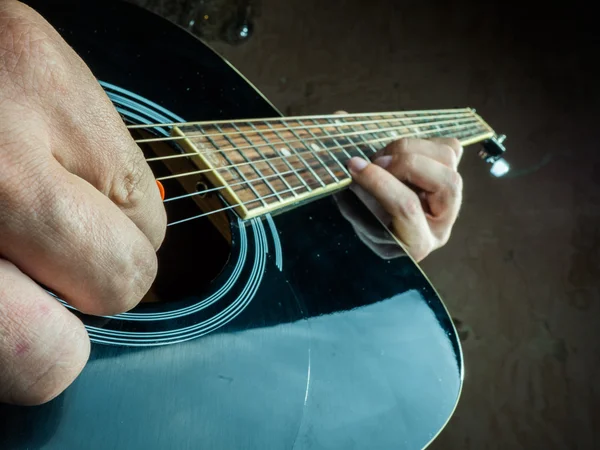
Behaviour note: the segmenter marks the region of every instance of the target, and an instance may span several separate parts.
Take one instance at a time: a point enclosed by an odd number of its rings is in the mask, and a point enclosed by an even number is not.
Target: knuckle
[[[158,268],[157,256],[153,248],[145,238],[140,238],[134,247],[124,254],[114,270],[115,275],[112,279],[112,284],[106,295],[111,296],[103,304],[105,308],[102,315],[112,315],[122,313],[130,310],[138,304],[150,288],[156,276]]]
[[[116,178],[112,184],[108,194],[115,204],[120,207],[135,207],[143,199],[143,186],[146,173],[144,167],[145,162],[140,160],[140,155],[136,152],[127,162],[127,171]]]
[[[399,200],[395,202],[397,209],[397,215],[400,215],[409,219],[415,217],[420,213],[422,209],[420,200],[416,194],[411,191],[406,197]]]
[[[409,138],[402,138],[395,141],[389,146],[388,154],[404,154],[410,152],[411,143],[410,145],[411,139]]]
[[[448,138],[446,145],[447,145],[452,152],[454,157],[455,165],[453,166],[456,166],[461,158],[463,153],[463,148],[461,143],[459,139],[455,138]]]
[[[433,248],[431,241],[426,239],[422,239],[417,241],[413,246],[412,244],[410,251],[413,258],[418,262],[422,261],[426,257],[430,254]]]
[[[448,147],[449,146],[458,153],[462,148],[462,146],[458,138],[457,138],[451,137],[453,138],[448,138],[447,143]]]
[[[451,171],[448,181],[448,190],[453,197],[457,197],[461,195],[463,188],[463,179],[459,172],[455,171]]]
[[[450,227],[448,227],[441,232],[438,238],[439,243],[439,247],[446,245],[449,241],[451,233],[451,231]]]
[[[421,209],[421,203],[417,195],[409,195],[405,202],[404,210],[407,215],[413,217],[420,213]]]
[[[446,145],[442,147],[444,150],[444,158],[447,162],[448,160],[448,165],[453,168],[456,168],[458,164],[458,156],[454,149],[450,146]]]

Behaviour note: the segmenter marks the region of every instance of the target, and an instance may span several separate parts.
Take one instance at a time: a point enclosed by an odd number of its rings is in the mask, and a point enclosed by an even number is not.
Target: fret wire
[[[155,142],[167,140],[172,141],[192,138],[195,136],[189,136],[179,136],[167,138],[161,138],[154,140],[138,140],[134,142],[138,143]],[[338,137],[343,138],[349,135],[359,135],[363,132],[357,131],[356,132],[337,134],[331,135],[331,137]],[[480,124],[480,122],[476,120],[470,119],[464,119],[459,121],[474,124]],[[149,158],[145,161],[152,161],[164,159],[169,159],[174,157],[178,157],[178,155],[168,157],[160,158]],[[393,131],[399,128],[397,127],[392,127],[390,128],[381,129],[380,132],[387,131]],[[444,125],[452,123],[452,121],[443,121],[438,123]],[[232,151],[237,151],[234,149],[228,149],[224,150],[220,150],[225,152]],[[253,148],[248,146],[241,146],[240,149]],[[285,143],[294,142],[299,142],[296,140],[289,140]],[[277,133],[277,129],[276,131],[273,127],[269,127]],[[202,137],[208,138],[209,134]],[[260,145],[263,146],[267,146],[270,144]],[[214,136],[222,136],[218,134]],[[406,136],[410,136],[410,134]],[[286,131],[285,129],[282,130]]]
[[[220,167],[188,172],[155,178],[160,181],[203,173],[218,170],[225,170],[235,166],[224,166]],[[449,127],[449,129],[456,131],[457,128],[468,129],[475,128],[479,133],[472,136],[488,135],[489,130],[480,128],[476,122],[472,124],[464,124],[459,127]],[[393,139],[387,138],[378,138],[371,141],[372,142],[381,142]],[[403,135],[397,136],[397,138],[414,137],[411,133]],[[186,153],[186,156],[199,156],[198,152]],[[341,145],[340,148],[342,149],[353,145],[349,144],[346,145]],[[285,158],[281,156],[270,158],[272,160]],[[236,166],[242,166],[248,163],[240,163]]]
[[[289,145],[289,143],[285,145],[287,145],[303,163],[309,170],[313,175],[316,181],[320,183],[322,187],[326,186],[322,179],[316,174],[310,166],[305,160],[296,150],[294,147]],[[283,138],[269,123],[265,122],[265,123],[275,134],[282,142],[282,144],[285,144],[286,142]]]
[[[361,125],[364,131],[356,134],[364,142],[368,145],[373,152],[377,152],[377,149],[362,136],[370,134],[375,136],[373,129],[366,127],[367,124],[375,126],[377,133],[382,133],[383,131],[381,124],[386,122],[388,133],[384,133],[384,135],[392,136],[397,135],[397,130],[403,127],[408,128],[406,121],[413,122],[413,117],[407,113],[400,123],[392,124],[390,121],[386,121],[383,116],[372,116],[376,118],[372,121],[359,121],[349,122],[353,125]],[[355,127],[352,129],[358,130],[359,128]]]
[[[402,133],[402,128],[407,129],[408,131],[409,127],[405,124],[404,123],[402,127],[395,127],[386,133],[388,135],[392,137],[392,139],[396,140],[400,132],[401,135]],[[381,122],[387,124],[387,126],[391,126],[389,121],[383,121]]]
[[[361,125],[362,128],[368,132],[363,135],[364,134],[361,134],[359,135],[362,140],[367,146],[371,148],[371,150],[375,153],[378,151],[370,142],[365,139],[365,136],[368,134],[372,134],[370,135],[375,136],[374,133],[368,133],[369,129],[365,126],[367,125]]]
[[[471,120],[479,122],[478,118],[471,115],[466,114],[462,116],[448,115],[441,115],[435,119],[449,119],[447,118],[457,119],[461,121],[467,120]],[[135,140],[138,143],[157,142],[162,141],[173,140],[173,137],[162,137],[158,138],[148,138]],[[377,120],[359,121],[346,121],[342,124],[337,126],[343,127],[349,124],[354,125],[372,123],[377,123],[381,121],[381,119]],[[412,118],[406,117],[397,119],[385,120],[389,124],[392,122],[401,122],[401,124],[405,121],[414,119]],[[223,121],[216,121],[213,123],[209,123],[210,127],[218,124],[223,124]],[[223,136],[219,133],[209,134],[206,136],[217,137]],[[279,130],[287,131],[291,129],[290,127],[284,127]],[[452,120],[447,120],[441,123],[452,123]],[[303,127],[294,127],[295,130],[304,129]],[[234,122],[226,122],[225,125],[229,125]],[[186,137],[179,137],[176,139],[183,139]],[[284,119],[291,122],[293,119]],[[338,115],[345,118],[347,116]],[[268,119],[271,121],[276,121],[273,119]],[[252,124],[250,120],[247,124]],[[265,118],[264,122],[266,122]]]
[[[392,137],[392,138],[396,138],[398,136],[398,132],[396,129],[396,127],[392,127],[394,128],[392,129],[386,133],[388,135]],[[403,122],[402,127],[398,127],[398,130],[400,130],[400,134],[402,132],[400,128],[405,128],[407,131],[409,128],[408,124],[404,124]],[[382,121],[383,124],[387,124],[383,126],[390,126],[390,122],[388,121]]]
[[[392,128],[387,134],[391,137],[392,141],[398,140],[400,135],[402,135],[402,131],[401,127],[397,126],[398,127],[392,126]],[[373,125],[375,128],[375,134],[372,129],[365,125],[366,130],[371,130],[371,135],[376,137],[380,134],[384,135],[386,134],[382,129],[381,121],[378,123]],[[385,144],[384,146],[381,148],[385,148]],[[375,148],[375,153],[377,150]]]
[[[319,139],[321,142],[326,151],[329,155],[337,164],[348,177],[352,177],[351,176],[348,170],[330,150],[328,145],[321,139],[319,138],[308,128],[307,130],[311,136],[315,139]],[[297,123],[303,124],[302,120]],[[322,131],[326,131],[321,127],[320,127]]]
[[[254,180],[248,181],[242,181],[234,184],[230,184],[226,186],[221,186],[187,194],[179,196],[166,199],[164,202],[165,203],[176,200],[192,197],[192,196],[204,194],[224,189],[228,187],[241,185],[256,182],[260,180],[258,179]],[[282,172],[281,175],[292,174],[296,172],[295,168],[293,170]],[[458,134],[465,134],[467,138],[469,136],[468,130],[465,130]],[[270,178],[277,177],[277,174],[265,176],[265,178]],[[302,186],[298,186],[294,188],[290,186],[291,190],[302,188]],[[253,199],[249,202],[255,202],[259,200]],[[307,171],[307,169],[300,169],[300,171]]]
[[[169,224],[167,225],[174,225],[198,218],[204,216],[219,212],[219,211],[224,210],[222,209],[206,213],[201,215],[188,218]],[[181,198],[188,197],[193,195],[197,195],[209,192],[211,191],[224,189],[228,186],[221,186],[221,187],[210,189],[187,195],[174,198],[172,199],[175,200]],[[255,202],[259,200],[253,199],[249,201],[240,204],[245,204]],[[231,206],[224,208],[225,209],[232,209],[240,205],[231,205]],[[469,133],[465,130],[460,134],[466,134],[469,138]],[[300,186],[295,188],[291,188],[291,190],[300,189],[304,187]]]
[[[342,135],[354,146],[363,157],[365,159],[368,161],[369,159],[366,155],[354,141],[349,136],[350,133],[346,133]],[[356,121],[345,121],[341,127],[341,129],[343,129],[345,125],[351,129],[349,130],[355,130],[352,128],[352,124],[356,124]],[[346,115],[340,115],[338,116],[343,117]],[[358,133],[359,135],[363,133]]]
[[[251,183],[247,185],[257,198],[257,199],[261,196]],[[240,176],[244,180],[248,181],[248,180],[244,173],[236,166],[234,166],[236,171]],[[226,160],[230,165],[234,163],[227,155],[220,151],[221,154]],[[225,138],[230,142],[233,147],[237,149],[237,147],[229,137]],[[214,126],[222,132],[222,131],[218,124]],[[267,203],[263,200],[261,199],[262,202],[266,207]],[[250,162],[251,161],[246,161],[252,166],[254,170],[256,170]],[[242,152],[237,151],[240,153]]]
[[[344,115],[348,118],[358,118],[378,115],[382,117],[388,116],[393,118],[405,117],[409,114],[413,114],[424,113],[434,117],[445,115],[456,116],[471,116],[475,115],[474,111],[470,108],[461,108],[457,109],[435,110],[402,111],[394,112],[360,113],[356,113]],[[221,120],[219,121],[205,121],[183,122],[158,123],[150,124],[138,124],[126,125],[130,129],[154,127],[183,126],[212,125],[217,123],[222,124],[229,124],[230,120]],[[274,118],[248,119],[240,119],[238,122],[248,123],[253,122],[276,121],[281,119],[274,116]],[[290,119],[315,119],[320,118],[327,119],[333,116],[330,114],[322,115],[297,116]]]
[[[162,203],[167,203],[173,201],[187,198],[191,197],[221,190],[228,188],[228,187],[239,186],[260,181],[264,178],[257,178],[254,180],[246,181],[242,181],[217,187],[207,189],[186,194],[184,194],[174,197],[166,198]],[[281,172],[281,175],[293,174],[297,171],[288,170],[290,171]],[[279,176],[278,174],[274,174],[265,176],[264,179],[271,178]],[[303,188],[303,186],[297,186],[293,188],[290,184],[289,189],[293,189]],[[299,169],[302,171],[306,171],[306,169]],[[298,197],[297,193],[293,194]]]
[[[415,124],[415,120],[411,120],[411,122],[409,126],[410,129],[416,134],[420,133],[420,128]],[[419,119],[419,118],[418,114],[417,117],[414,119]]]
[[[326,170],[330,175],[335,182],[339,182],[338,178],[329,168],[318,155],[318,149],[315,149],[314,146],[319,146],[319,143],[311,143],[311,145],[306,144],[305,140],[301,137],[294,131],[290,128],[291,132],[296,138],[300,140],[307,149],[312,150],[315,157],[319,162]],[[313,135],[315,140],[320,143],[320,141],[317,137]]]
[[[274,155],[278,155],[280,153],[270,140],[268,140],[264,134],[260,130],[255,127],[253,123],[249,123],[251,127],[255,130],[264,142],[273,149]],[[312,189],[306,182],[298,173],[297,171],[289,161],[286,157],[281,158],[284,162],[292,171],[300,181],[305,186],[308,191],[312,191]],[[299,195],[293,190],[293,192],[296,197]],[[269,158],[265,161],[270,161],[271,159]],[[260,146],[254,146],[258,148]],[[289,187],[291,188],[291,184]]]
[[[353,157],[349,154],[344,145],[340,144],[338,140],[331,135],[327,130],[326,128],[322,128],[325,133],[329,138],[333,140],[333,141],[338,147],[342,149],[345,155],[347,156],[348,160],[352,158]],[[313,121],[314,123],[318,123],[314,120]],[[329,118],[329,124],[330,122],[331,118],[330,120]]]
[[[248,139],[248,137],[239,129],[235,123],[232,123],[232,125],[242,138],[251,145],[254,146],[254,143]],[[264,180],[266,180],[263,173],[258,167],[258,162],[261,162],[256,160],[255,164],[254,169],[260,177]],[[271,183],[267,181],[264,182],[269,188],[272,192],[277,193],[277,190],[273,187]],[[246,161],[248,161],[248,159],[244,153],[240,151],[239,153],[243,156]],[[281,202],[284,199],[278,195],[278,198]],[[259,153],[255,147],[255,151],[260,155],[263,153]],[[269,165],[272,169],[272,167],[269,160]],[[263,155],[263,159],[265,159]]]
[[[352,144],[359,152],[364,158],[365,159],[368,161],[369,159],[356,143],[349,137],[346,138],[352,143]]]

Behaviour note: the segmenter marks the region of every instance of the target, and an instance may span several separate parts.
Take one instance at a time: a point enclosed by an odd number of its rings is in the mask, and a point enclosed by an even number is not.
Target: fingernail
[[[351,173],[356,173],[360,172],[364,169],[370,164],[365,160],[359,157],[352,157],[348,162],[348,167]]]
[[[387,156],[383,156],[376,158],[373,162],[373,163],[383,168],[385,168],[389,166],[392,160],[392,156],[390,155],[385,155]]]

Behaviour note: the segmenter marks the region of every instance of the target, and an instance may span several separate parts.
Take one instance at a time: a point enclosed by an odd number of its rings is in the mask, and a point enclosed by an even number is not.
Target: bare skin
[[[89,355],[90,343],[83,324],[35,283],[41,283],[56,291],[79,310],[93,315],[110,315],[130,310],[140,301],[153,282],[157,269],[156,253],[165,235],[166,215],[152,173],[114,108],[85,64],[42,17],[16,0],[0,0],[0,402],[31,405],[47,402],[65,390],[83,369]],[[374,163],[354,159],[348,164],[355,180],[389,215],[393,230],[418,261],[447,241],[460,206],[461,181],[456,169],[462,150],[457,140],[402,140],[388,146]]]

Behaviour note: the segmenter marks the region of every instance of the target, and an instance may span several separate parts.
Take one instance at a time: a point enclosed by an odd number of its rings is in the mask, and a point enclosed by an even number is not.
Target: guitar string
[[[313,188],[300,185],[298,186],[292,187],[290,189],[280,190],[271,194],[262,196],[243,202],[238,202],[235,204],[205,213],[172,222],[166,225],[171,226],[179,224],[216,213],[242,206],[247,204],[259,202],[262,200],[283,194],[297,191],[295,190],[306,189],[309,193]],[[253,180],[244,181],[233,184],[208,189],[164,200],[165,203],[171,201],[182,199],[217,191],[229,188],[235,186],[239,186],[259,181],[261,180],[257,178]],[[288,171],[289,174],[298,172],[297,170],[295,171]],[[309,169],[301,169],[298,171],[304,172]],[[265,178],[278,176],[278,173]],[[373,141],[364,141],[368,144]],[[341,149],[337,148],[331,150],[339,150]],[[388,138],[391,141],[395,139]],[[344,181],[349,178],[343,178]],[[273,203],[270,205],[274,205],[277,203]]]
[[[198,152],[179,153],[171,155],[147,158],[146,161],[149,162],[197,156],[200,154],[211,154],[223,152],[236,152],[240,150],[255,149],[261,147],[272,147],[276,145],[284,145],[291,142],[296,143],[303,143],[307,141],[320,141],[327,139],[343,138],[349,136],[359,136],[367,134],[374,134],[378,133],[399,131],[403,128],[411,128],[409,127],[389,127],[391,128],[366,129],[349,133],[333,134],[328,134],[321,139],[317,136],[300,139],[281,140],[278,142],[273,142],[261,140],[264,144],[238,146],[230,148],[209,150],[209,151]],[[460,123],[465,124],[479,124],[478,120],[466,119],[460,120],[444,121],[433,124],[431,122],[414,124],[415,128],[419,125],[436,126],[449,123],[454,124]],[[275,132],[279,130],[274,128],[267,130],[258,130],[257,133],[263,133]],[[160,138],[168,141],[182,139],[190,139],[190,136],[181,136],[176,139],[170,138],[166,139]],[[210,138],[214,134],[203,134],[195,137],[207,138],[210,142]],[[229,133],[229,135],[234,135],[243,136],[242,133]],[[226,133],[219,136],[226,136]],[[134,141],[139,143],[142,141]]]
[[[182,153],[172,155],[148,158],[145,160],[148,162],[165,160],[166,159],[175,159],[185,157],[190,157],[188,155],[208,154],[220,152],[230,152],[242,150],[254,149],[262,147],[271,147],[274,145],[284,145],[290,143],[303,143],[307,141],[322,141],[323,139],[316,136],[304,138],[284,140],[280,138],[280,142],[272,142],[266,141],[262,144],[236,146],[231,148],[221,149],[216,149],[202,152]],[[322,138],[328,139],[343,138],[349,136],[358,136],[377,133],[401,131],[402,128],[411,128],[409,127],[388,127],[390,128],[368,129],[346,133],[334,134],[328,134]],[[449,124],[479,124],[478,120],[466,119],[458,120],[441,121],[434,124],[430,123],[424,123],[414,124],[416,129],[418,125],[437,126]],[[190,139],[189,135],[175,138],[161,139],[167,141],[185,139]],[[212,134],[203,134],[191,137],[198,137],[205,138],[210,142]],[[277,134],[277,129],[273,128],[272,130],[259,130],[260,133],[264,132],[268,133],[273,132]],[[243,136],[240,133],[230,133],[230,135],[236,135]],[[220,134],[226,138],[227,140],[227,134]]]
[[[422,124],[432,124],[440,122],[431,122],[440,119],[456,119],[456,121],[468,119],[473,120],[478,120],[473,115],[465,114],[463,115],[439,115],[434,118],[428,117],[403,118],[388,120],[377,119],[368,121],[333,123],[330,122],[321,124],[328,127],[338,127],[342,128],[357,125],[376,124],[386,122],[388,125],[393,122],[402,122],[402,125],[407,127]],[[280,127],[273,127],[274,130],[281,131],[304,130],[317,130],[324,127],[318,124],[314,125],[307,125],[292,127],[286,127],[283,122],[289,121],[290,122],[295,121],[299,123],[302,122],[293,118],[289,119],[279,119],[284,126]],[[144,138],[135,140],[136,143],[145,143],[170,141],[186,139],[186,136],[167,136],[169,137]],[[210,133],[202,134],[203,137],[221,137],[241,134],[242,132],[234,131],[232,132]],[[242,133],[246,134],[252,133],[257,134],[261,131],[271,131],[266,129],[264,130],[248,130]],[[233,121],[226,124],[231,125],[242,125],[247,122],[241,122]],[[412,120],[411,123],[404,125],[403,121]],[[210,125],[219,126],[218,122],[212,122]],[[418,119],[422,120],[419,123],[414,121]],[[266,119],[264,122],[268,122]]]
[[[290,175],[295,174],[298,172],[308,172],[307,168],[294,169],[283,172],[281,172],[275,167],[272,175],[262,176],[256,177],[251,180],[247,180],[214,188],[212,188],[165,199],[163,202],[166,203],[177,200],[204,194],[232,187],[239,186],[267,179],[276,178],[285,175]],[[339,159],[337,157],[336,160],[328,161],[327,164],[331,164],[335,167],[338,163]],[[328,149],[331,151],[340,151],[342,146]],[[369,145],[371,141],[364,141],[364,144]],[[392,141],[396,138],[387,138]],[[258,163],[263,161],[261,160],[255,162]],[[374,151],[376,150],[372,149],[370,150]]]
[[[227,165],[214,168],[197,170],[155,178],[159,181],[163,181],[193,175],[220,170],[235,168],[263,162],[272,161],[284,158],[295,156],[298,154],[313,154],[314,150],[309,149],[290,155],[285,155],[279,156],[241,163]],[[442,131],[454,131],[467,128],[474,128],[474,124],[468,123],[460,126],[441,127],[435,132],[438,133]],[[396,140],[405,137],[411,137],[423,134],[429,133],[433,130],[422,130],[420,131],[402,135],[394,136],[391,140]],[[364,142],[375,143],[390,139],[390,137],[386,137]],[[186,153],[185,155],[189,157],[202,156],[198,153]],[[354,144],[348,144],[337,147],[338,148],[346,148],[356,146],[355,142]],[[364,135],[373,133],[363,132]],[[213,153],[218,152],[218,150],[208,153]],[[283,143],[278,144],[282,145]]]
[[[475,114],[474,110],[469,108],[459,108],[455,109],[435,110],[423,110],[392,112],[370,113],[334,114],[298,116],[286,119],[309,120],[323,118],[323,119],[334,118],[347,118],[373,116],[387,116],[396,117],[400,115],[417,114],[429,114],[433,115],[433,113],[448,114],[454,112],[468,114],[468,113]],[[218,121],[207,121],[158,123],[152,124],[137,124],[127,125],[127,128],[132,129],[155,127],[188,126],[217,124],[224,124],[231,123],[231,120],[222,120]],[[255,118],[234,120],[238,123],[243,122],[275,121],[285,119],[287,117],[275,117],[271,118]]]
[[[220,212],[236,208],[250,203],[259,202],[263,199],[273,197],[277,195],[277,193],[269,194],[256,199],[252,199],[248,201],[236,203],[236,204],[211,211],[184,219],[179,220],[174,222],[168,223],[167,226],[172,226],[193,220]],[[306,186],[298,186],[278,192],[280,194],[295,191],[299,189],[306,189]]]
[[[229,183],[225,186],[216,187],[203,190],[178,196],[167,198],[162,203],[167,203],[173,201],[192,197],[233,187],[249,184],[255,182],[279,177],[280,176],[295,174],[301,172],[305,172],[309,169],[299,168],[301,169],[290,170],[283,172],[279,172],[269,175],[257,177],[251,180],[247,180],[236,183],[229,184]]]

